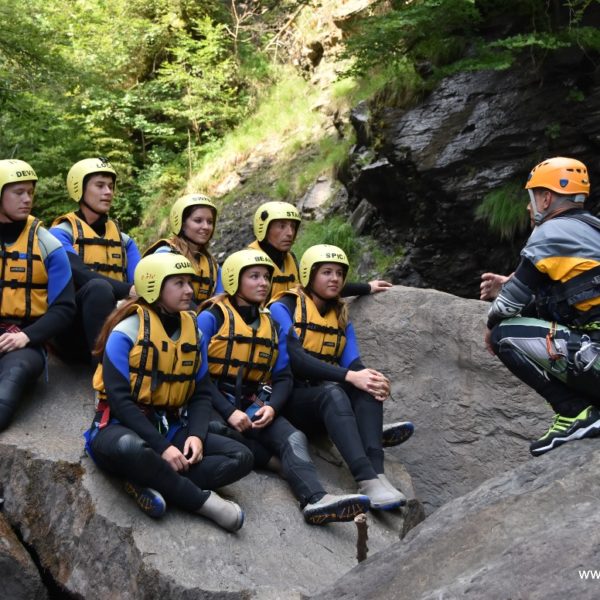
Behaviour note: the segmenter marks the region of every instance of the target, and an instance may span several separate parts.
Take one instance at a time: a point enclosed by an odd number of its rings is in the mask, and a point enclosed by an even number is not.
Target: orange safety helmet
[[[540,187],[548,189],[562,195],[574,195],[574,202],[583,202],[590,192],[590,185],[587,167],[581,162],[575,159],[564,157],[553,157],[542,162],[535,166],[531,171],[526,182],[525,189],[532,189]]]

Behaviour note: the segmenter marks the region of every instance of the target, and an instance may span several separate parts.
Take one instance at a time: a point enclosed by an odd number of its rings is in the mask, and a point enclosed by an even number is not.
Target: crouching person
[[[214,490],[240,479],[253,468],[253,456],[247,448],[234,440],[208,432],[211,402],[205,343],[197,326],[195,314],[187,311],[193,292],[191,284],[194,268],[184,256],[173,254],[157,254],[142,259],[135,270],[134,281],[139,298],[126,301],[109,317],[100,334],[95,352],[102,360],[94,375],[94,388],[98,394],[97,412],[91,428],[86,434],[86,448],[100,467],[125,479],[127,492],[134,497],[142,510],[153,517],[162,516],[168,503],[211,519],[228,531],[240,530],[245,514],[236,503],[222,499]]]

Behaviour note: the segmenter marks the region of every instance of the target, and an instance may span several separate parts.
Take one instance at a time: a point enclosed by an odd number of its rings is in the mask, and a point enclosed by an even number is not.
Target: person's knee
[[[155,453],[145,441],[137,435],[133,433],[127,433],[120,437],[115,444],[115,460],[134,469],[138,469],[143,470],[147,468],[154,462],[152,459]]]
[[[492,330],[490,340],[493,351],[497,355],[502,341],[504,337],[502,328],[500,324],[497,324]]]
[[[305,462],[309,462],[311,461],[308,449],[308,441],[306,436],[303,432],[296,430],[287,437],[286,445],[291,453],[299,460]]]
[[[250,449],[240,445],[240,448],[234,453],[233,458],[238,464],[238,472],[240,473],[240,477],[246,475],[253,469],[254,465],[254,457]]]
[[[335,418],[353,415],[352,405],[348,396],[341,386],[334,384],[325,384],[321,400],[321,408],[324,416],[330,415]]]
[[[117,300],[112,287],[110,283],[103,279],[92,279],[79,289],[79,293],[81,304],[84,305],[91,301],[96,305],[109,305],[114,306]]]

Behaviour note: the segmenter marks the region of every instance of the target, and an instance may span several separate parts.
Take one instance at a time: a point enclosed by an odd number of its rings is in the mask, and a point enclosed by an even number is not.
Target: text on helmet
[[[15,173],[16,177],[36,176],[35,172],[32,170],[25,170],[23,171],[18,171]]]

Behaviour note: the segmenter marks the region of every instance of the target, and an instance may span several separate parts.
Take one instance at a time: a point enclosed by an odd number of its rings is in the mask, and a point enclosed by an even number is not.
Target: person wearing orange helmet
[[[565,157],[555,157],[543,161],[532,169],[525,186],[529,195],[529,210],[533,231],[521,253],[521,260],[512,276],[504,282],[489,310],[485,343],[488,350],[499,358],[509,370],[545,398],[555,412],[553,423],[544,435],[530,444],[530,451],[535,457],[570,441],[600,435],[600,402],[596,392],[600,379],[600,239],[600,220],[584,210],[583,204],[591,191],[587,167],[579,160]],[[523,317],[524,310],[534,302],[537,318]]]

